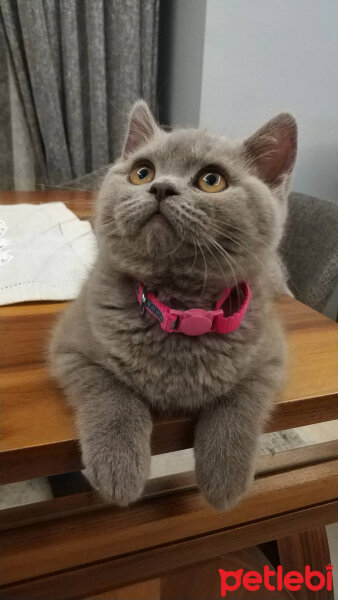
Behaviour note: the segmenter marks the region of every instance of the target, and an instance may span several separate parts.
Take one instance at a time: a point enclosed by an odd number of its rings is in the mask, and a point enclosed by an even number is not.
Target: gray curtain
[[[1,104],[0,139],[0,187],[5,190],[13,187],[16,155],[20,155],[20,147],[15,153],[13,114],[13,90],[11,95],[10,79],[15,90],[28,134],[37,185],[53,185],[79,178],[111,162],[119,154],[126,116],[132,102],[139,97],[145,98],[154,111],[156,99],[156,84],[159,0],[0,0],[0,100]]]

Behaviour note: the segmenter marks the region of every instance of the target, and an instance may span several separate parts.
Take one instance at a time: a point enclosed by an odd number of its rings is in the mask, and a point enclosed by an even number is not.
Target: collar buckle
[[[202,309],[190,309],[182,313],[180,320],[179,325],[176,330],[187,335],[192,336],[196,336],[205,334],[213,331],[213,321],[215,317],[222,314],[221,310],[210,311],[206,311]]]

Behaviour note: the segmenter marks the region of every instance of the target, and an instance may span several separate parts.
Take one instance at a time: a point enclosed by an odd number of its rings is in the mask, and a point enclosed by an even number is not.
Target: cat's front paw
[[[209,433],[205,440],[199,435],[195,444],[195,461],[196,477],[199,488],[208,502],[215,508],[219,510],[227,510],[237,504],[250,487],[254,478],[255,464],[255,452],[249,454],[243,451],[242,446],[236,447],[234,444],[231,448],[227,447],[225,443],[211,446],[208,444],[212,439]]]
[[[228,510],[238,503],[248,490],[253,482],[253,477],[254,473],[253,469],[230,475],[225,469],[200,468],[196,467],[196,476],[198,485],[205,498],[209,504],[218,510]]]
[[[127,506],[137,500],[141,495],[150,472],[150,461],[151,457],[149,445],[145,445],[142,449],[133,447],[126,447],[123,445],[118,448],[103,448],[99,453],[96,448],[88,448],[83,449],[83,459],[85,466],[84,474],[91,484],[99,493],[106,500],[120,506]]]

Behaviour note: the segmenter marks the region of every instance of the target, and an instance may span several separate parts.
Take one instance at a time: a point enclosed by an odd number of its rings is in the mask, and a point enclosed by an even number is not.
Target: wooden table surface
[[[49,375],[45,362],[45,352],[50,330],[56,317],[64,307],[66,303],[40,302],[0,307],[2,337],[1,352],[1,384],[3,403],[1,424],[2,428],[0,447],[0,482],[5,483],[81,469],[81,463],[73,417],[63,398],[63,394]],[[336,356],[337,331],[335,323],[291,298],[282,297],[276,305],[285,327],[289,349],[289,362],[287,380],[283,392],[276,402],[276,408],[266,430],[272,431],[334,419],[338,417],[337,406],[337,379]],[[179,416],[155,421],[152,443],[154,454],[177,450],[191,446],[193,437],[193,418]],[[51,191],[47,192],[8,192],[0,194],[0,203],[62,201],[81,218],[88,218],[92,215],[93,197],[90,192]]]
[[[34,191],[29,192],[13,191],[0,191],[0,204],[13,204],[26,203],[37,204],[47,202],[64,202],[67,207],[71,210],[81,219],[88,219],[93,216],[94,196],[93,192],[86,190],[81,191],[75,190],[62,190]]]

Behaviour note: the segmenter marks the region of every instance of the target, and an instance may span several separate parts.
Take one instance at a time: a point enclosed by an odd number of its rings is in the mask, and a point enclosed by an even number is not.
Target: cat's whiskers
[[[235,269],[237,269],[240,273],[243,279],[244,280],[248,280],[248,276],[244,268],[240,266],[236,260],[228,253],[226,249],[222,248],[218,243],[219,249],[220,254],[222,249],[224,252],[224,257],[233,264]]]
[[[205,289],[207,278],[207,263],[205,255],[203,251],[203,249],[199,241],[199,240],[196,239],[197,244],[200,250],[201,254],[203,258],[204,264],[204,281],[200,296],[200,298],[202,297]]]
[[[224,252],[224,256],[231,262],[233,263],[235,268],[242,274],[244,280],[248,280],[248,276],[244,268],[240,266],[236,260],[219,244],[214,240],[217,244],[220,252]]]
[[[188,270],[187,273],[190,273],[194,269],[197,259],[197,247],[195,238],[191,233],[191,237],[194,245],[195,254],[194,259],[192,265]]]
[[[217,219],[217,224],[223,225],[227,228],[233,229],[246,236],[256,241],[256,237],[248,231],[238,227],[233,226],[233,225],[226,221],[224,221]],[[232,241],[236,241],[230,237],[226,231],[222,230],[217,230],[218,233],[223,237],[225,237]],[[265,248],[270,249],[270,244],[266,243],[261,240],[260,241],[260,242]],[[231,230],[230,233],[231,235]]]
[[[237,295],[239,298],[239,290],[237,277],[233,267],[229,259],[231,258],[229,256],[225,249],[220,246],[215,240],[206,234],[205,235],[206,237],[213,246],[218,252],[225,260],[230,268],[232,275],[234,279]],[[222,269],[223,275],[224,277],[224,273]],[[220,263],[217,260],[218,264]]]
[[[216,228],[212,227],[216,234],[217,233],[229,239],[232,243],[237,244],[238,247],[242,247],[242,245],[245,249],[254,259],[262,268],[264,272],[269,273],[262,261],[248,248],[244,242],[240,241],[237,240],[230,236],[226,234],[226,235],[222,232]],[[264,244],[267,248],[268,246]]]
[[[167,256],[169,256],[176,253],[179,248],[181,247],[185,240],[184,235],[183,233],[183,235],[179,242],[175,248],[169,252],[166,253]]]
[[[95,195],[95,190],[86,188],[82,188],[71,185],[69,186],[53,184],[53,185],[44,184],[36,183],[35,185],[38,190],[41,188],[45,191],[52,194],[53,190],[64,190],[68,192],[76,191],[77,192],[83,192],[87,194]],[[85,176],[89,178],[92,174],[86,174],[82,175]],[[95,176],[92,175],[92,177],[95,181]]]
[[[104,229],[109,228],[110,232],[118,232],[118,228],[114,217],[109,215],[104,215],[101,220],[101,225]]]
[[[223,275],[224,280],[226,280],[226,277],[221,264],[208,244],[206,244],[206,247],[209,252],[214,260],[216,261]],[[230,312],[232,312],[232,307],[231,294],[229,298],[230,308]],[[237,293],[238,295],[238,289],[236,285]]]

